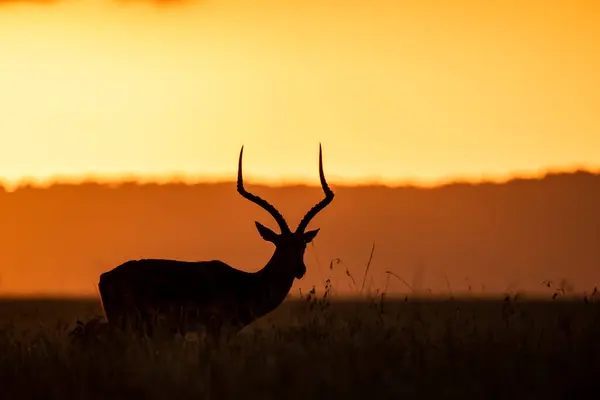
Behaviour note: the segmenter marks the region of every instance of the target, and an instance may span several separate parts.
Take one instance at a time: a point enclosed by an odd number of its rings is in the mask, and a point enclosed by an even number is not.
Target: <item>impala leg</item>
[[[141,315],[137,309],[130,314],[128,316],[126,324],[127,324],[126,329],[131,333],[136,336],[141,336],[141,335],[143,331],[141,327]]]
[[[146,336],[151,337],[153,336],[154,332],[154,315],[151,313],[143,313],[142,316],[142,328]]]
[[[169,324],[169,334],[172,336],[176,336],[177,334],[184,335],[182,332],[181,326],[179,324],[175,323],[176,324]]]
[[[220,324],[214,323],[216,324],[211,324],[209,328],[207,328],[207,337],[210,337],[215,346],[218,348],[223,345],[227,345],[240,330],[237,325],[233,325],[220,323]]]
[[[138,324],[139,319],[139,315],[134,312],[128,312],[121,315],[119,319],[120,321],[119,327],[123,332],[135,334],[139,332]]]
[[[216,348],[220,347],[221,342],[222,324],[217,321],[213,320],[206,324],[206,337],[210,343]]]
[[[186,327],[186,319],[187,321],[186,309],[183,307],[178,307],[169,309],[168,318],[169,333],[174,336],[180,334],[183,338],[185,335],[187,330]]]
[[[151,319],[149,314],[139,309],[128,312],[123,315],[121,327],[123,331],[128,332],[136,336],[141,337],[145,335],[151,336],[148,334],[152,332],[151,325]]]
[[[120,330],[124,330],[125,321],[126,319],[124,315],[114,313],[116,314],[112,314],[109,316],[107,315],[108,324],[114,329]]]

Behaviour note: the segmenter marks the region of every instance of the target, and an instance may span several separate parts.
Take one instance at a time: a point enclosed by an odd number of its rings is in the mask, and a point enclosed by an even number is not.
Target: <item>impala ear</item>
[[[307,244],[311,242],[316,236],[319,231],[319,229],[317,229],[315,230],[309,231],[304,233],[304,240]]]
[[[268,228],[259,223],[259,222],[255,221],[255,224],[259,233],[264,240],[269,242],[276,243],[277,239],[280,236]]]

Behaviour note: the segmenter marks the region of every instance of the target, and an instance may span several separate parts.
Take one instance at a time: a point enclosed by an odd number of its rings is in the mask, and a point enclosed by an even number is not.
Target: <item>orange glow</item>
[[[131,174],[144,178],[183,176],[216,179],[233,177],[240,145],[246,145],[247,178],[270,182],[291,181],[317,182],[316,166],[318,142],[323,142],[326,168],[330,180],[356,183],[374,180],[391,183],[408,179],[423,183],[454,177],[504,177],[516,173],[534,174],[546,169],[597,168],[600,164],[600,52],[600,7],[596,1],[544,1],[260,0],[218,0],[174,2],[167,7],[155,7],[153,2],[63,1],[47,5],[16,2],[0,5],[0,176],[12,184],[26,178],[45,180],[58,176],[119,178]]]

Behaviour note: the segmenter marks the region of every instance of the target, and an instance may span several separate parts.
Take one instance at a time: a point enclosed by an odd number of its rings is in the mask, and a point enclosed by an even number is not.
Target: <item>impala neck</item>
[[[290,291],[294,281],[295,277],[292,272],[291,265],[292,261],[276,250],[272,257],[263,269],[255,273],[258,282],[257,289],[262,294],[256,297],[258,304],[255,304],[256,311],[262,314],[266,314],[274,309],[283,302]]]

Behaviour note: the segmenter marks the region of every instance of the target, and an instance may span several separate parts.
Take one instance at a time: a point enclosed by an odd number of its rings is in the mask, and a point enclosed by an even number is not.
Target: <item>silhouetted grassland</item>
[[[70,335],[79,320],[88,322],[101,313],[100,302],[88,300],[5,300],[0,303],[0,373],[3,399],[56,398],[115,399],[124,398],[169,399],[286,398],[460,398],[583,398],[597,391],[592,381],[600,376],[597,361],[600,354],[600,306],[594,299],[570,301],[560,299],[534,302],[515,299],[470,301],[458,300],[383,300],[332,302],[314,296],[310,299],[287,301],[273,313],[245,329],[229,344],[210,353],[199,338],[139,339],[123,334],[106,335],[93,321],[78,327],[77,335]]]

